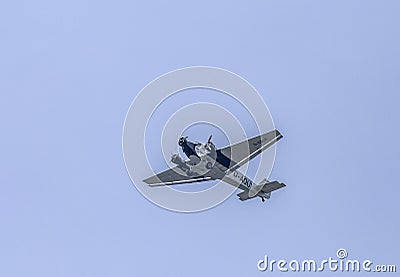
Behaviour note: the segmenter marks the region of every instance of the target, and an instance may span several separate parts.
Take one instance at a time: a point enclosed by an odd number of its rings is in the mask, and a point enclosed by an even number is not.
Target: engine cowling
[[[185,162],[179,155],[180,154],[173,154],[171,157],[171,162],[186,170],[188,167]]]

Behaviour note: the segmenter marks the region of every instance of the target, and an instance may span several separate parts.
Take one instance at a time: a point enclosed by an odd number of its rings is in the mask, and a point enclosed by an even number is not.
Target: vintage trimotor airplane
[[[183,160],[178,154],[173,154],[170,161],[177,165],[172,168],[148,178],[143,181],[151,186],[159,186],[172,185],[213,180],[219,179],[243,190],[238,196],[242,201],[259,196],[263,202],[271,197],[271,192],[286,186],[278,181],[269,181],[264,179],[258,185],[237,170],[240,167],[258,155],[282,138],[282,136],[278,130],[274,130],[269,132],[238,143],[218,150],[211,141],[212,135],[205,144],[189,142],[186,137],[181,137],[178,142],[184,153],[190,159],[187,161]]]

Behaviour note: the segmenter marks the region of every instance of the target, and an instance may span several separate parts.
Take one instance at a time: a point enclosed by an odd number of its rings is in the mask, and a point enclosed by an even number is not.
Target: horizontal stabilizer
[[[239,199],[243,201],[249,199],[248,191],[244,191],[236,195],[239,197]]]
[[[261,190],[266,193],[268,193],[284,187],[287,186],[283,183],[281,183],[277,181],[272,181],[274,182],[270,182],[266,184],[265,184]]]
[[[262,197],[260,198],[265,198],[269,199],[272,191],[273,191],[277,190],[286,186],[284,183],[281,183],[277,181],[269,182],[265,179],[261,181],[259,185],[255,186],[255,188],[254,189],[246,190],[238,194],[237,195],[241,201],[253,198],[257,196]]]

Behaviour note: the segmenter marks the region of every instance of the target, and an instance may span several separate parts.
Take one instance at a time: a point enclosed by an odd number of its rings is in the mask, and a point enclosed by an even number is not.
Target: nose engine
[[[216,150],[215,146],[211,141],[212,136],[211,135],[207,142],[203,145],[204,152],[206,153],[203,158],[204,160],[206,169],[212,169],[215,164],[217,153],[216,155]]]

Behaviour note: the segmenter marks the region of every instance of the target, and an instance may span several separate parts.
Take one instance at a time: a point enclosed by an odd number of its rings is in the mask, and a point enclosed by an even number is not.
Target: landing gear
[[[193,174],[193,173],[189,167],[186,171],[186,173],[188,176],[192,176]]]
[[[265,202],[265,198],[263,197],[261,197],[262,202]]]

